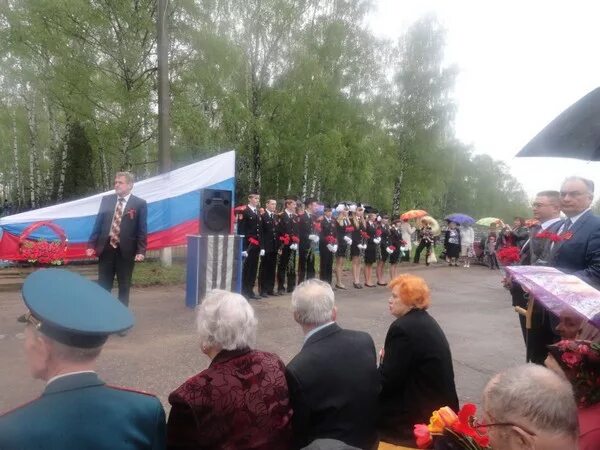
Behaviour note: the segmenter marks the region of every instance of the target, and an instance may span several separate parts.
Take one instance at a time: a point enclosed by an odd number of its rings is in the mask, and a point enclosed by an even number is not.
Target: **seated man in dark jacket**
[[[373,340],[367,333],[342,329],[336,323],[336,309],[334,305],[334,294],[329,284],[319,280],[311,279],[300,284],[292,293],[292,307],[295,321],[301,326],[305,335],[303,348],[288,365],[286,374],[293,411],[292,424],[294,439],[294,448],[302,448],[316,439],[325,438],[336,439],[363,449],[374,449],[377,444],[376,426],[380,385],[376,364],[376,353]]]

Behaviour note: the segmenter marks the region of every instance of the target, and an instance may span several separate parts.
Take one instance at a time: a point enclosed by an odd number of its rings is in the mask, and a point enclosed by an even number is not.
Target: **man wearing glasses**
[[[579,177],[569,177],[564,181],[560,191],[561,203],[561,210],[567,217],[558,231],[561,240],[553,246],[550,256],[550,265],[566,273],[573,274],[596,288],[600,288],[600,217],[594,215],[590,209],[594,195],[594,181]]]
[[[490,448],[497,450],[577,450],[578,428],[577,409],[571,385],[549,369],[537,365],[529,364],[509,369],[493,377],[486,386],[483,397],[484,414],[482,424],[474,424],[474,428],[485,427],[490,439]]]

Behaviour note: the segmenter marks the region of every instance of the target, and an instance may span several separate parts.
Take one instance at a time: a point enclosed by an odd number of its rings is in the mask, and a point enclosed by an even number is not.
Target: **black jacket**
[[[277,251],[278,247],[276,230],[277,222],[277,215],[274,213],[269,213],[267,210],[261,217],[261,249],[264,249],[266,253]]]
[[[316,439],[325,438],[338,439],[348,444],[364,449],[372,449],[377,442],[376,425],[378,413],[378,396],[380,389],[379,377],[377,372],[375,347],[372,339],[367,333],[342,329],[336,324],[332,324],[317,332],[308,339],[301,350],[287,366],[286,376],[293,410],[292,425],[294,436],[294,449],[302,448]]]
[[[298,215],[298,223],[300,243],[299,245],[301,249],[306,249],[310,248],[311,241],[309,239],[309,235],[314,233],[313,227],[313,223],[311,215],[306,212]]]
[[[147,205],[146,201],[132,194],[129,198],[124,209],[120,227],[120,238],[119,245],[121,252],[123,258],[133,260],[136,254],[140,254],[145,255],[147,244]],[[93,248],[97,255],[101,255],[109,239],[109,235],[117,201],[117,194],[111,194],[102,198],[98,214],[91,234],[89,239],[88,248]]]
[[[248,206],[243,210],[241,219],[238,224],[238,228],[237,231],[239,235],[244,235],[245,237],[243,241],[243,250],[247,250],[249,243],[249,238],[253,238],[261,242],[261,220],[260,216],[258,212],[253,212],[251,208]]]
[[[444,406],[448,406],[458,412],[458,399],[455,387],[452,357],[447,339],[438,324],[425,310],[413,309],[392,323],[386,336],[384,348],[385,354],[379,370],[381,376],[382,390],[380,395],[381,417],[379,429],[381,439],[387,442],[414,446],[413,429],[414,424],[428,423],[432,412]]]

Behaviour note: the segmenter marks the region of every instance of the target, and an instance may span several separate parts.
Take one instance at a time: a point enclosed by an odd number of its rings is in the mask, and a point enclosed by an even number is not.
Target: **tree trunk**
[[[308,154],[306,153],[304,154],[303,171],[303,176],[302,193],[303,199],[306,199],[307,195],[308,187]]]
[[[40,175],[39,172],[39,166],[38,151],[36,143],[36,119],[35,110],[36,106],[35,99],[35,95],[33,92],[31,99],[26,98],[24,103],[27,113],[29,141],[29,170],[30,200],[30,204],[31,208],[36,208],[38,203],[38,187],[42,183],[38,181]]]
[[[19,210],[22,205],[24,200],[24,195],[19,165],[18,137],[17,123],[16,118],[16,112],[14,112],[12,117],[13,137],[13,163],[14,179],[15,187],[14,192],[16,196],[14,200]]]
[[[396,177],[394,184],[393,196],[392,205],[392,214],[394,217],[398,217],[400,213],[401,186],[402,186],[403,173],[401,172],[399,176]]]

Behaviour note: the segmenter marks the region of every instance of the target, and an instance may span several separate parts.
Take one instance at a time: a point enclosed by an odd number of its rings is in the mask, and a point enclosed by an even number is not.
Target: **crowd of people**
[[[374,287],[372,265],[377,277],[383,249],[390,259],[396,249],[407,249],[401,221],[388,225],[389,219],[350,205],[340,206],[336,219],[327,207],[321,220],[313,220],[314,199],[297,209],[296,200],[286,199],[284,211],[276,217],[274,200],[266,203],[266,217],[259,217],[258,196],[251,195],[237,227],[245,237],[244,295],[218,290],[209,292],[197,309],[196,323],[200,350],[211,359],[209,367],[175,387],[168,399],[171,406],[168,418],[156,396],[108,386],[95,373],[96,362],[109,335],[125,332],[134,323],[129,309],[101,286],[69,271],[53,269],[35,272],[26,279],[22,293],[29,312],[21,318],[25,324],[25,350],[31,375],[48,383],[41,397],[0,417],[0,449],[274,449],[387,449],[418,444],[415,425],[437,420],[431,413],[443,407],[459,411],[451,346],[438,322],[427,312],[432,300],[429,287],[421,276],[391,272],[389,287],[388,311],[394,317],[379,353],[369,333],[339,327],[331,274],[334,262],[351,257],[355,278],[364,264],[365,285]],[[528,363],[494,375],[483,391],[483,411],[479,418],[472,412],[464,419],[462,431],[494,450],[596,450],[600,448],[600,347],[597,328],[577,314],[555,314],[534,300],[515,282],[505,277],[504,281],[515,306],[531,311],[531,316],[521,321]],[[566,179],[559,191],[540,191],[532,206],[537,223],[527,227],[520,220],[511,228],[503,226],[485,238],[492,248],[518,248],[518,264],[551,266],[576,276],[595,287],[600,287],[600,219],[589,211],[595,188],[589,180],[576,177]],[[278,291],[291,292],[291,319],[304,333],[302,349],[286,366],[278,355],[256,349],[257,320],[248,299],[252,297],[260,257],[259,290],[273,294],[276,277]],[[444,233],[445,258],[452,267],[471,245],[467,229],[450,222]],[[415,256],[433,245],[436,222],[423,219]],[[462,448],[447,435],[430,443],[440,450]],[[321,254],[320,280],[315,277],[315,244]],[[267,221],[273,235],[264,233]],[[264,261],[269,252],[276,255],[269,261]],[[294,271],[298,252],[298,279]],[[264,277],[269,267],[276,272]],[[392,228],[398,236],[392,242]],[[342,242],[346,249],[338,256]],[[341,277],[335,283],[342,290]]]
[[[259,194],[249,194],[247,204],[237,211],[237,233],[244,236],[243,247],[243,258],[242,293],[249,299],[280,295],[292,292],[295,286],[305,280],[316,277],[331,284],[337,289],[347,289],[342,276],[345,261],[351,261],[352,284],[355,289],[370,288],[387,285],[386,273],[389,269],[389,279],[393,279],[398,273],[398,265],[404,261],[419,264],[424,250],[426,266],[435,260],[434,247],[442,232],[438,222],[429,216],[417,219],[417,223],[413,224],[407,219],[396,218],[391,221],[389,216],[358,204],[340,203],[334,208],[324,206],[321,214],[317,214],[319,203],[312,197],[301,203],[295,198],[287,198],[283,204],[283,211],[277,211],[277,200],[270,199],[261,207]],[[445,257],[450,265],[458,265],[460,257],[466,268],[474,257],[474,230],[468,223],[459,228],[457,223],[450,221],[444,239]],[[315,267],[317,253],[319,257],[319,268]],[[253,291],[258,284],[258,295]],[[417,246],[412,256],[414,242]]]

